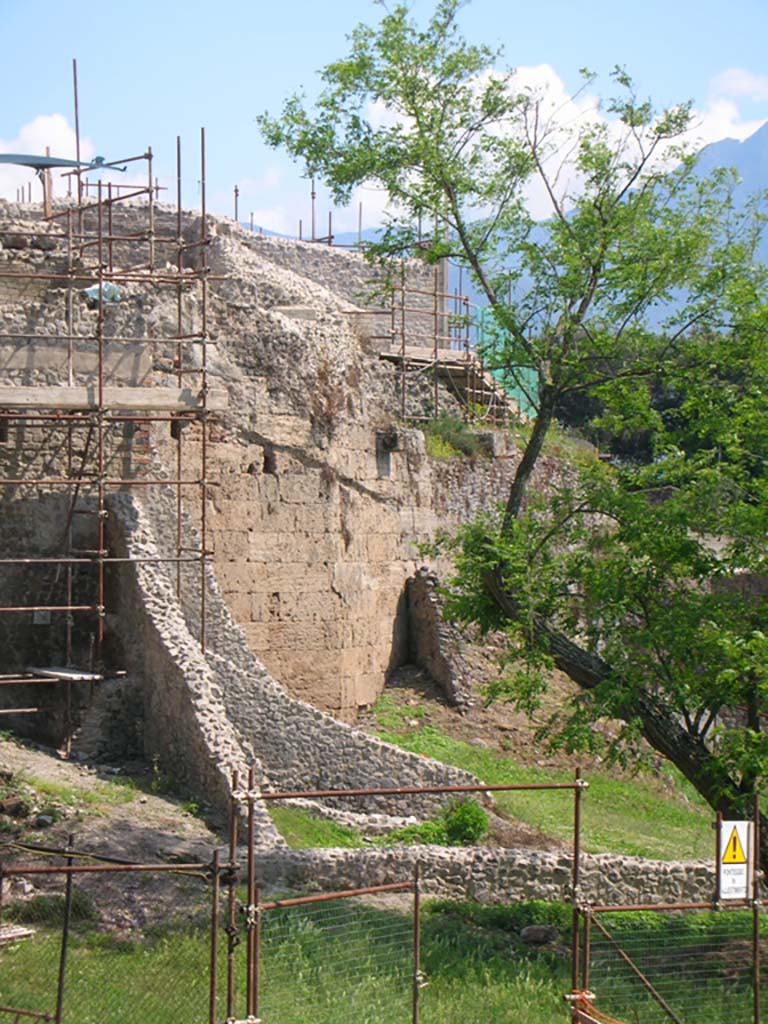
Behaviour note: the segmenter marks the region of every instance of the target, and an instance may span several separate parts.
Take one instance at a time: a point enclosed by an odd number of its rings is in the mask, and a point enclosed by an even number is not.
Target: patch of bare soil
[[[574,686],[559,672],[554,673],[545,704],[538,719],[532,721],[525,713],[515,710],[511,704],[499,699],[489,704],[483,691],[485,686],[498,676],[498,645],[490,640],[487,646],[469,644],[463,659],[472,667],[471,706],[460,711],[448,704],[443,692],[427,673],[414,665],[405,665],[392,672],[384,692],[404,708],[413,707],[415,712],[414,719],[404,718],[404,726],[415,728],[426,725],[434,726],[451,738],[498,753],[511,754],[520,765],[574,771],[576,767],[595,768],[602,762],[599,757],[548,750],[535,734],[550,712],[563,705],[574,692]],[[368,731],[375,731],[379,726],[375,714],[369,710],[361,713],[357,724]]]
[[[151,791],[154,777],[150,766],[135,764],[117,771],[113,767],[82,765],[61,759],[55,752],[5,739],[0,740],[0,807],[11,811],[0,815],[0,859],[6,866],[14,862],[63,864],[63,858],[49,855],[45,850],[63,849],[72,834],[76,852],[144,864],[210,863],[214,847],[223,845],[219,822],[208,823],[189,811],[179,799]],[[204,913],[207,888],[200,873],[109,873],[76,875],[75,888],[92,907],[99,922],[114,931],[135,932],[182,918],[190,919]],[[40,896],[63,892],[62,876],[30,876],[6,882],[6,894],[11,900],[31,901]],[[85,857],[77,857],[74,863],[97,863]],[[15,802],[21,796],[23,808]]]

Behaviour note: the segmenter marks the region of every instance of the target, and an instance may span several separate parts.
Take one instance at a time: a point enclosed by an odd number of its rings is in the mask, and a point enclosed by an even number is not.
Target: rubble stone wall
[[[206,535],[220,589],[253,652],[290,693],[349,722],[381,693],[388,671],[407,659],[404,585],[420,562],[416,546],[499,499],[507,488],[516,460],[513,445],[500,442],[495,457],[440,463],[427,457],[422,432],[399,426],[398,376],[394,368],[366,349],[355,310],[375,274],[362,257],[325,246],[260,238],[227,221],[211,222],[207,257],[211,272],[208,301],[206,359],[210,386],[228,392],[230,407],[210,427],[208,441]],[[107,370],[117,383],[175,384],[173,360],[177,294],[173,286],[150,280],[121,283],[121,301],[105,305],[107,338],[145,338],[145,347],[119,339],[108,344]],[[19,335],[0,351],[0,373],[13,383],[66,383],[66,366],[54,335],[65,332],[64,289],[49,289],[47,302],[0,304],[0,320]],[[176,450],[167,423],[110,428],[106,472],[126,478],[143,473],[147,449],[157,453],[166,476],[175,476]],[[10,476],[60,473],[67,456],[62,429],[13,426],[12,444],[0,445],[0,471]],[[184,478],[200,479],[200,430],[195,425],[183,428]],[[114,229],[122,234],[140,235],[146,212],[137,206],[114,210]],[[55,264],[65,240],[46,238],[44,250],[3,250],[9,262],[22,257]],[[193,333],[202,324],[199,298],[192,280],[184,293],[184,330]],[[92,337],[96,315],[79,293],[75,297],[77,330]],[[93,377],[93,354],[77,341],[76,382]],[[183,505],[199,527],[203,512],[193,488],[186,488]],[[170,210],[160,207],[155,214],[157,234],[176,232]],[[200,344],[184,346],[185,367],[199,368],[203,356]],[[432,269],[415,263],[408,271],[415,285],[428,285]],[[75,465],[86,455],[86,424],[75,432]],[[184,216],[185,238],[199,237],[199,217]],[[7,207],[6,224],[22,224],[20,209]],[[119,242],[112,251],[116,266],[130,255]],[[394,444],[384,452],[380,437],[394,430]],[[38,222],[26,211],[26,226],[33,235]],[[177,541],[173,535],[162,553],[173,556]],[[32,335],[51,335],[51,341],[29,343]],[[3,496],[5,502],[26,498],[22,492]],[[414,382],[415,402],[426,400]],[[54,537],[41,553],[54,554]]]
[[[421,866],[423,891],[430,895],[490,903],[528,900],[569,901],[572,896],[572,858],[565,854],[517,849],[448,849],[435,847],[414,846],[377,850],[286,850],[276,854],[264,851],[257,856],[256,871],[261,885],[301,891],[309,889],[337,890],[411,881],[417,864]],[[714,870],[708,862],[664,862],[609,855],[587,855],[582,858],[580,877],[580,899],[597,904],[633,906],[639,903],[704,902],[712,900],[714,889]]]

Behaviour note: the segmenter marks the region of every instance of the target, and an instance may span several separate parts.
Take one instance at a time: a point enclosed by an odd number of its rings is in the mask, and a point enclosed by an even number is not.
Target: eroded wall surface
[[[210,271],[207,343],[191,347],[191,366],[206,360],[211,386],[229,394],[229,408],[209,425],[205,539],[220,590],[251,649],[290,693],[347,721],[382,691],[387,671],[407,659],[404,591],[406,580],[423,560],[416,547],[503,497],[517,461],[513,444],[497,438],[494,457],[437,462],[426,455],[423,433],[400,423],[400,380],[394,366],[379,359],[371,340],[371,310],[381,307],[374,273],[361,257],[322,246],[256,237],[232,223],[211,221],[207,258]],[[66,384],[66,361],[56,335],[66,334],[61,252],[49,243],[40,225],[42,242],[0,251],[3,266],[31,269],[44,276],[31,291],[7,278],[0,299],[1,332],[15,335],[0,346],[3,381],[22,384]],[[105,305],[106,375],[112,384],[175,385],[175,345],[162,339],[175,331],[177,289],[133,280],[123,288],[120,301]],[[7,544],[30,553],[54,551],[67,505],[55,489],[10,487],[3,493]],[[15,426],[0,450],[0,470],[9,477],[23,464],[28,476],[67,472],[66,459],[88,459],[87,427],[77,434],[73,451],[67,451],[55,426]],[[112,430],[107,443],[107,472],[126,477],[144,475],[149,452],[156,462],[153,473],[175,476],[178,447],[165,422]],[[200,430],[194,425],[183,428],[184,478],[200,478]],[[40,224],[28,211],[6,204],[0,207],[2,238]],[[411,411],[422,412],[433,390],[425,374],[408,381]],[[17,590],[20,605],[49,586],[48,576],[25,588],[19,576],[6,575],[0,589]],[[17,668],[37,642],[30,621],[15,629]],[[114,231],[128,235],[142,223],[141,209],[115,211]],[[84,334],[93,333],[94,312],[77,292],[73,319]],[[94,379],[94,354],[77,342],[78,383]],[[184,329],[194,334],[203,315],[192,293],[186,299]],[[188,520],[199,529],[203,515],[191,488],[182,495]],[[408,270],[412,284],[429,286],[434,270],[414,264]],[[158,207],[156,230],[175,231],[174,213]],[[191,214],[184,219],[185,237],[196,238],[200,224]],[[131,259],[128,246],[115,245],[115,263]],[[78,523],[86,547],[87,519]],[[199,250],[191,249],[186,259],[193,264]]]

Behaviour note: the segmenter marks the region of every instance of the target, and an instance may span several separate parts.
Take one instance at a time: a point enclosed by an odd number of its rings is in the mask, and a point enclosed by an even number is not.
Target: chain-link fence
[[[759,1018],[755,1007],[768,998],[768,916],[759,909],[699,910],[646,910],[631,912],[600,912],[586,915],[584,933],[587,937],[588,987],[599,1010],[630,1024],[641,1021],[645,1024],[750,1024]]]
[[[261,917],[261,948],[259,1014],[265,1021],[279,1021],[283,1024],[302,1024],[310,1020],[318,1024],[371,1024],[384,1020],[406,1024],[411,1021],[414,966],[413,900],[410,891],[399,893],[342,896],[322,901],[296,899],[266,905]]]
[[[84,856],[64,858],[29,858],[25,868],[7,868],[2,874],[3,899],[0,920],[0,1021],[33,1019],[32,1013],[57,1022],[129,1024],[150,1020],[157,1024],[208,1021],[211,900],[209,874],[203,866],[168,870],[169,865],[134,866],[99,863]]]
[[[0,852],[0,1023],[44,1019],[59,1024],[159,1024],[259,1020],[267,1024],[375,1024],[453,1024],[511,1023],[527,1013],[533,999],[547,1004],[539,1024],[562,1020],[569,948],[565,937],[555,957],[531,956],[518,941],[519,920],[485,917],[477,908],[468,914],[455,904],[422,907],[421,858],[400,859],[393,850],[387,880],[367,881],[363,864],[354,888],[328,892],[332,883],[319,872],[309,893],[262,891],[257,874],[256,801],[435,797],[444,800],[478,792],[538,788],[571,791],[576,829],[582,783],[416,787],[259,794],[251,771],[243,790],[234,775],[228,849],[212,851],[207,864],[129,864],[71,846],[54,850],[8,842]]]

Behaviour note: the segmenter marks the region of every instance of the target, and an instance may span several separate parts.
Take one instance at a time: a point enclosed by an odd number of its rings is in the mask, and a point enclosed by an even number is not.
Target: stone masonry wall
[[[227,805],[229,772],[255,763],[257,786],[268,790],[475,783],[468,774],[407,753],[361,733],[288,696],[255,659],[217,591],[213,576],[209,580],[209,648],[204,657],[190,629],[195,630],[194,613],[178,604],[172,583],[159,567],[140,564],[120,569],[132,578],[119,584],[126,603],[110,624],[131,646],[132,668],[139,666],[144,679],[148,749],[159,752],[163,765],[194,786],[223,814]],[[257,876],[261,885],[300,890],[331,890],[408,881],[417,863],[421,865],[425,893],[484,902],[532,899],[570,900],[572,859],[568,853],[508,849],[401,847],[385,850],[286,850],[262,804],[257,803]],[[623,904],[711,899],[714,881],[712,867],[706,862],[649,862],[635,857],[583,856],[580,893],[582,900]],[[111,542],[117,551],[150,557],[157,543],[150,525],[154,513],[123,496],[112,502]],[[433,811],[436,798],[382,798],[336,802],[336,807],[387,816],[393,825],[400,815]],[[333,802],[314,809],[333,815]]]
[[[256,870],[260,885],[299,891],[319,889],[329,891],[411,881],[417,863],[421,866],[424,892],[434,896],[494,903],[528,900],[569,901],[572,897],[572,858],[566,854],[510,849],[453,849],[422,847],[396,847],[386,850],[285,850],[278,853],[262,852],[257,857]],[[579,895],[583,902],[632,906],[639,903],[704,902],[712,900],[715,881],[713,867],[707,862],[664,862],[609,855],[582,856]]]
[[[440,599],[437,592],[438,578],[425,567],[421,567],[408,581],[407,592],[409,648],[409,660],[426,671],[441,688],[450,704],[457,707],[466,707],[470,699],[470,670],[463,658],[463,645],[457,627],[443,618]]]
[[[208,642],[204,652],[199,641],[200,572],[181,574],[181,597],[164,565],[139,560],[109,569],[107,636],[115,661],[123,661],[143,690],[145,746],[170,773],[199,792],[222,813],[229,803],[231,773],[254,765],[258,788],[292,789],[449,784],[474,781],[470,775],[380,742],[335,720],[349,718],[380,693],[388,669],[407,656],[403,587],[417,566],[415,545],[503,497],[517,461],[513,445],[497,441],[492,458],[439,463],[427,457],[422,433],[398,425],[398,379],[392,367],[375,359],[371,324],[358,304],[371,272],[358,258],[326,248],[258,239],[224,223],[211,233],[209,327],[206,354],[211,384],[229,391],[230,408],[211,429],[206,545],[215,551],[206,586]],[[499,893],[564,899],[570,884],[570,858],[557,854],[486,850],[286,851],[262,804],[257,806],[263,881],[299,887],[321,883],[334,888],[408,879],[417,858],[434,884],[448,894],[494,899]],[[60,242],[12,243],[5,232],[1,265],[42,271],[28,287],[3,277],[0,314],[16,341],[0,350],[4,383],[56,383],[62,375],[61,350],[52,342],[45,357],[26,359],[30,335],[61,333]],[[173,380],[175,347],[161,340],[174,329],[176,290],[148,284],[127,287],[123,302],[108,310],[108,335],[146,338],[145,353],[116,352],[115,378],[162,384]],[[691,899],[712,888],[704,865],[657,865],[610,857],[587,859],[584,886],[591,899]],[[109,544],[112,554],[146,560],[174,550],[171,491],[150,487],[140,500],[119,494],[110,500]],[[20,489],[4,494],[4,541],[25,551],[53,541],[62,510],[54,495]],[[16,463],[51,473],[64,456],[47,435],[23,428],[0,453],[7,475]],[[172,473],[174,453],[166,424],[146,429],[138,463],[124,473],[141,472],[151,450],[154,472]],[[382,798],[356,802],[353,811],[402,817],[402,801]],[[200,428],[189,427],[184,446],[191,479],[200,468]],[[184,541],[197,548],[200,509],[185,501]],[[128,209],[114,226],[128,234],[142,211]],[[436,800],[428,797],[407,807],[423,815],[434,808]],[[194,333],[201,313],[192,300],[185,328]],[[77,321],[88,335],[93,313],[81,304]],[[86,345],[80,354],[82,374],[94,374]],[[425,399],[417,379],[411,384],[417,411]],[[189,360],[199,368],[203,350],[190,345]],[[116,439],[114,458],[135,449]],[[157,224],[173,228],[168,211],[159,211]],[[186,217],[185,234],[195,235],[195,218]],[[383,432],[394,441],[384,452],[379,442]],[[543,487],[551,467],[544,461],[540,474]],[[10,209],[11,227],[22,216]]]
[[[388,671],[407,658],[403,587],[418,565],[416,545],[493,503],[506,491],[516,460],[514,448],[497,441],[495,458],[439,463],[427,458],[422,432],[397,425],[400,403],[396,370],[367,350],[356,305],[376,274],[361,257],[320,245],[259,238],[229,223],[211,221],[207,359],[211,386],[229,392],[230,408],[210,430],[206,546],[212,549],[220,589],[254,652],[291,693],[348,722],[380,694]],[[110,349],[115,382],[167,384],[172,378],[174,347],[162,338],[175,330],[176,288],[137,281],[125,285],[120,303],[106,305],[107,335],[146,338],[143,354],[121,341]],[[63,331],[64,289],[53,289],[45,303],[2,306],[0,314],[19,334],[7,356],[3,378],[21,383],[61,383],[61,353],[54,348],[30,359],[29,336]],[[0,462],[26,461],[26,473],[36,469],[44,451],[47,473],[55,464],[48,439],[35,450],[35,437],[18,432],[13,444],[0,449]],[[170,475],[177,455],[166,423],[142,430],[142,443],[157,452]],[[144,449],[129,437],[115,438],[122,478],[141,472]],[[184,477],[200,476],[198,428],[184,427]],[[115,213],[115,231],[140,234],[143,210],[129,207]],[[78,329],[92,334],[94,314],[78,293],[75,300]],[[189,293],[184,328],[192,332],[199,324],[199,305]],[[427,284],[431,270],[416,264],[408,270],[414,284]],[[157,230],[175,231],[167,209],[157,210]],[[189,240],[199,235],[199,220],[187,215],[183,232]],[[78,375],[93,374],[86,349],[78,353]],[[199,345],[184,353],[190,367],[201,363]],[[410,384],[418,412],[422,399],[419,377]],[[190,490],[184,491],[191,517],[201,519]],[[383,452],[379,438],[394,430],[392,449]],[[78,459],[84,449],[85,427],[78,432]],[[130,256],[117,245],[114,260]],[[39,258],[52,260],[57,252],[47,250]],[[10,211],[10,224],[16,225],[19,211]],[[164,551],[173,554],[175,537]]]
[[[180,665],[192,681],[195,718],[185,711],[208,763],[231,763],[236,750],[259,765],[258,785],[272,790],[323,789],[472,784],[477,780],[467,773],[409,753],[346,726],[308,704],[291,698],[251,653],[245,637],[232,618],[211,573],[207,580],[207,639],[205,655],[200,651],[198,575],[185,577],[180,603],[171,580],[161,565],[142,564],[120,568],[118,607],[108,626],[121,640],[132,669],[143,677],[147,691],[145,734],[148,751],[170,756],[176,773],[184,777],[183,757],[190,738],[182,734],[168,752],[168,736],[174,725],[183,691],[174,680]],[[111,503],[113,544],[137,557],[150,557],[170,520],[166,505],[174,499],[169,490],[150,506],[121,495]],[[382,797],[356,802],[355,807],[396,815],[402,813],[401,800]],[[428,797],[413,802],[410,808],[427,813],[444,799]],[[139,619],[133,608],[143,608]],[[168,693],[169,673],[173,685]]]

